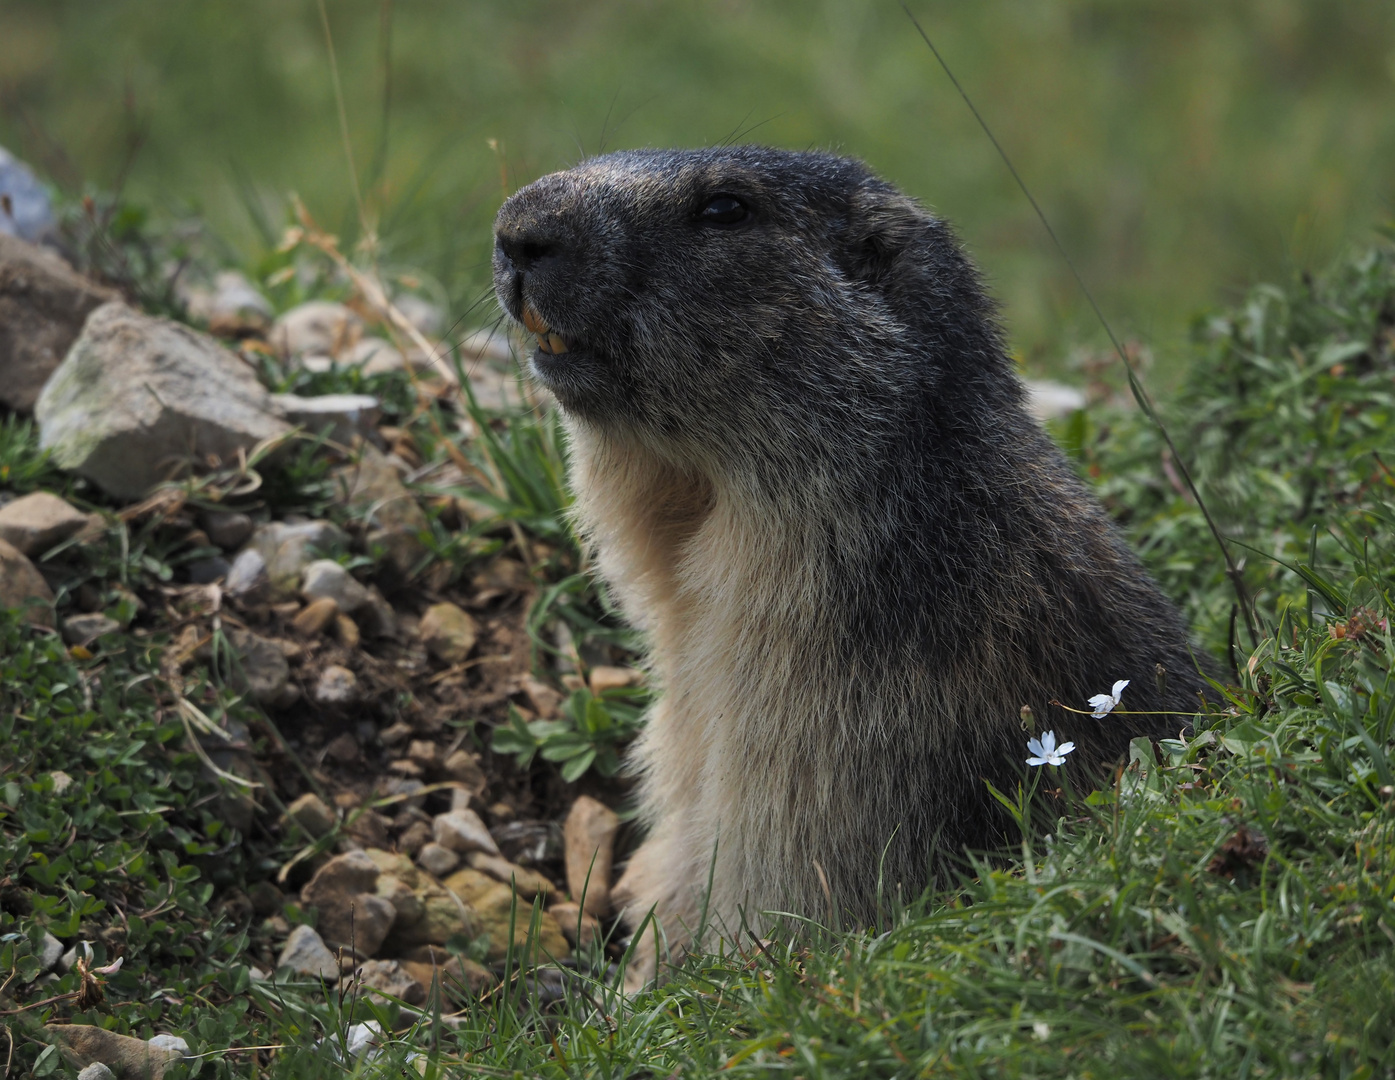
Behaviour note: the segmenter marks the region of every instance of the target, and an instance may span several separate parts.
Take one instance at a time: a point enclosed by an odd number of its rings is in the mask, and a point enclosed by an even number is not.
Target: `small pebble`
[[[413,740],[409,745],[407,752],[408,758],[424,769],[431,769],[437,762],[439,748],[435,743],[428,740]]]
[[[350,575],[346,569],[334,560],[315,560],[306,566],[302,578],[301,595],[308,600],[330,597],[336,602],[341,611],[352,612],[366,603],[369,597],[368,590]]]
[[[398,849],[409,855],[417,854],[426,844],[431,843],[432,831],[428,822],[417,820],[408,825],[399,838],[398,843]]]
[[[609,690],[620,689],[638,685],[643,681],[644,673],[638,669],[610,666],[595,666],[590,671],[590,688],[592,693],[598,695]]]
[[[305,636],[319,635],[338,613],[337,602],[331,597],[321,597],[312,601],[293,618],[292,625],[296,631]]]
[[[359,753],[358,741],[351,735],[346,733],[333,738],[324,748],[324,756],[329,759],[342,764],[347,764],[357,760]]]
[[[357,623],[346,614],[337,613],[334,620],[335,634],[341,644],[350,649],[356,648],[360,644],[361,636]]]
[[[313,696],[317,703],[324,705],[339,705],[351,703],[357,696],[358,688],[357,679],[352,671],[337,665],[330,665],[324,669],[314,688]]]
[[[418,864],[437,877],[444,877],[453,871],[460,864],[460,857],[453,851],[438,843],[428,842],[421,847],[416,856]]]
[[[118,622],[100,613],[73,615],[63,621],[62,631],[64,640],[71,644],[87,644],[101,636],[119,631],[121,627]]]
[[[447,758],[442,767],[444,772],[453,780],[462,785],[474,795],[481,795],[488,786],[488,781],[482,769],[477,755],[463,749],[458,749]]]
[[[45,930],[43,937],[43,942],[40,957],[43,970],[47,971],[52,969],[57,965],[64,954],[64,948],[61,941]]]
[[[303,795],[290,804],[286,811],[286,817],[297,824],[312,836],[318,838],[328,832],[334,826],[336,819],[333,813],[318,795],[312,792]]]
[[[599,920],[583,912],[579,904],[574,902],[561,902],[550,906],[547,910],[557,921],[565,938],[575,947],[582,941],[591,944],[600,943],[604,937]]]
[[[258,551],[249,548],[243,551],[235,558],[227,575],[224,585],[224,591],[233,596],[241,596],[269,587],[270,581],[266,561]]]
[[[241,546],[252,535],[254,524],[248,516],[240,513],[218,511],[205,514],[203,518],[204,530],[214,544],[226,551],[232,551]]]
[[[478,815],[469,809],[455,809],[450,812],[438,815],[433,820],[433,828],[436,841],[456,852],[482,851],[494,855],[501,854],[497,844]]]
[[[196,585],[205,585],[212,584],[227,577],[231,569],[231,564],[224,558],[215,556],[191,561],[186,565],[186,569],[190,583]]]

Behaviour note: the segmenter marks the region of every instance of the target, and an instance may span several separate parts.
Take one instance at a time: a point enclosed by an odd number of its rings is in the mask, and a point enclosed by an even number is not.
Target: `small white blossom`
[[[1029,739],[1027,747],[1032,756],[1026,759],[1027,764],[1034,766],[1063,764],[1066,756],[1075,749],[1075,744],[1068,741],[1057,746],[1055,731],[1045,731],[1039,740],[1035,738]]]
[[[1129,684],[1131,680],[1119,680],[1114,683],[1110,694],[1100,694],[1092,696],[1088,703],[1094,711],[1090,714],[1095,718],[1102,718],[1114,709],[1120,702],[1123,691]]]
[[[1033,1024],[1033,1035],[1036,1040],[1044,1042],[1050,1039],[1051,1033],[1051,1026],[1043,1021],[1038,1021]]]

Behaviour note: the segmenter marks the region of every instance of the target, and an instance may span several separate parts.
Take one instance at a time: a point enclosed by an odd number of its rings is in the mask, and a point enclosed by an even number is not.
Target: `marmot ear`
[[[860,187],[851,200],[845,246],[844,269],[851,277],[878,285],[891,275],[902,255],[924,238],[934,225],[934,218],[915,201],[889,187],[878,184]]]

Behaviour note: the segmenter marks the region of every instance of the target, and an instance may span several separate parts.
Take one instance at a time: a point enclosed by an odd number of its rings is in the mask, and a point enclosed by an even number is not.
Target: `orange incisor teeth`
[[[570,344],[560,335],[552,332],[550,328],[532,308],[526,305],[522,309],[522,320],[526,328],[537,336],[539,348],[542,352],[552,355],[568,353]]]
[[[528,330],[541,338],[548,333],[550,329],[547,325],[530,306],[524,305],[522,311],[522,321]]]

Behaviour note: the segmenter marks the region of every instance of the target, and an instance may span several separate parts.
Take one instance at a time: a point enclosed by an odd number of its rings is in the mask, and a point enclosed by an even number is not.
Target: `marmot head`
[[[493,268],[497,294],[507,312],[539,337],[530,372],[579,420],[603,429],[621,429],[678,454],[706,456],[724,445],[745,454],[762,450],[806,460],[838,432],[884,430],[930,408],[959,417],[985,403],[984,380],[1016,399],[988,302],[946,225],[853,160],[825,154],[742,146],[689,151],[627,151],[598,157],[530,184],[507,200],[497,218]]]

